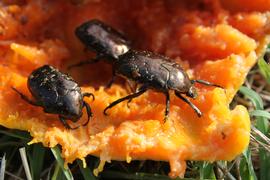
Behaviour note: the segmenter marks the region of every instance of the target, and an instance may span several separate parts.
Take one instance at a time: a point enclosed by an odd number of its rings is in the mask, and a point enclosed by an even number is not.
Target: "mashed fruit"
[[[31,143],[42,142],[44,146],[52,147],[58,144],[62,145],[62,155],[66,163],[71,163],[77,158],[83,159],[90,154],[100,157],[101,161],[100,165],[95,171],[96,175],[101,170],[104,163],[113,160],[130,161],[135,159],[140,160],[150,159],[154,160],[169,161],[171,168],[170,177],[183,176],[185,171],[185,160],[231,160],[241,153],[249,144],[250,119],[246,108],[240,105],[231,110],[229,105],[233,97],[244,81],[248,72],[255,63],[261,51],[269,41],[269,14],[270,0],[259,0],[252,6],[242,0],[219,1],[213,0],[188,0],[184,1],[172,0],[161,0],[153,1],[139,0],[135,1],[117,0],[90,0],[75,4],[65,0],[52,1],[40,0],[31,0],[19,1],[15,4],[5,0],[0,5],[0,124],[8,128],[19,129],[29,131],[33,139]],[[183,66],[192,79],[203,79],[221,85],[225,89],[196,85],[199,95],[197,99],[192,101],[204,113],[200,119],[189,106],[171,93],[170,117],[166,123],[163,122],[165,107],[165,98],[163,94],[150,90],[132,101],[128,107],[125,101],[108,111],[109,116],[103,116],[103,110],[111,102],[130,93],[129,89],[125,82],[120,77],[109,90],[105,87],[111,77],[111,66],[102,62],[73,69],[68,71],[67,66],[74,63],[94,57],[94,53],[86,51],[74,34],[74,29],[83,22],[95,18],[101,20],[122,32],[132,41],[132,46],[137,49],[153,51],[168,56]],[[57,115],[47,114],[39,107],[35,107],[22,100],[10,87],[15,87],[25,94],[31,97],[27,87],[27,77],[32,71],[44,64],[50,64],[73,76],[82,88],[83,92],[95,93],[96,101],[85,98],[93,110],[94,115],[88,125],[75,130],[68,130],[64,128]],[[79,125],[87,119],[85,110],[84,115],[78,122]]]

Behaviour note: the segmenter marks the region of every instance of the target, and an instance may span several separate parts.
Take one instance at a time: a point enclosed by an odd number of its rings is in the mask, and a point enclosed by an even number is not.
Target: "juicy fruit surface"
[[[269,14],[266,13],[265,4],[270,2],[260,0],[252,7],[240,0],[226,1],[146,1],[142,0],[136,1],[115,0],[111,1],[86,1],[82,4],[75,5],[67,1],[48,1],[38,0],[23,2],[17,5],[11,4],[6,1],[0,6],[0,93],[0,124],[6,127],[29,131],[33,138],[32,143],[41,142],[46,146],[52,147],[58,144],[62,145],[62,153],[66,163],[71,163],[77,158],[82,159],[90,154],[99,156],[101,160],[100,165],[96,172],[101,171],[105,161],[118,160],[147,159],[169,161],[171,166],[170,177],[183,176],[185,171],[185,160],[232,160],[246,148],[249,142],[250,120],[247,109],[239,105],[230,111],[229,105],[233,97],[245,79],[246,75],[255,62],[259,51],[269,42],[265,36],[269,31]],[[102,62],[77,68],[67,71],[66,66],[95,56],[92,52],[84,52],[83,47],[74,34],[74,29],[84,21],[95,18],[100,19],[126,34],[136,49],[150,50],[169,56],[185,68],[192,79],[203,79],[221,85],[224,89],[209,87],[197,85],[199,97],[192,101],[203,113],[203,117],[198,118],[190,107],[171,93],[170,117],[166,123],[163,122],[165,107],[165,98],[163,94],[153,91],[149,91],[132,101],[128,107],[125,101],[108,111],[109,116],[104,116],[103,111],[106,106],[113,101],[130,93],[128,86],[119,79],[110,89],[104,89],[111,76],[111,66]],[[85,98],[93,110],[94,116],[87,126],[74,130],[66,130],[59,120],[58,116],[44,113],[42,108],[31,106],[21,99],[10,87],[15,87],[25,94],[31,97],[27,87],[27,77],[35,69],[45,64],[50,64],[72,75],[77,82],[82,86],[82,91],[95,94],[95,101]],[[86,122],[86,111],[78,123]],[[241,2],[241,6],[233,6]]]

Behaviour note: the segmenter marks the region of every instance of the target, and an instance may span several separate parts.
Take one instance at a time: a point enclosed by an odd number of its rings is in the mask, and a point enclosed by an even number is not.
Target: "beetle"
[[[131,101],[132,99],[141,95],[149,89],[152,89],[163,93],[166,97],[165,121],[168,117],[170,104],[169,90],[174,90],[175,95],[191,106],[199,117],[202,117],[202,112],[188,99],[181,94],[183,94],[194,99],[198,96],[193,83],[200,83],[209,86],[214,86],[222,88],[221,86],[202,80],[190,80],[187,74],[179,64],[172,62],[172,60],[167,57],[148,51],[137,51],[130,48],[129,43],[119,32],[98,20],[92,20],[84,23],[75,29],[75,33],[78,38],[88,49],[93,50],[97,53],[96,57],[94,59],[87,61],[83,61],[70,67],[80,66],[84,64],[88,64],[96,62],[103,58],[109,63],[112,64],[113,70],[113,77],[109,84],[110,87],[114,79],[115,75],[121,76],[138,84],[140,87],[136,92],[113,102],[104,109],[103,113],[107,116],[107,110],[125,100]]]
[[[193,84],[197,83],[222,88],[221,86],[214,84],[204,80],[190,80],[187,74],[179,64],[172,62],[169,58],[152,52],[146,51],[141,51],[131,50],[126,53],[119,56],[118,60],[113,63],[113,67],[117,75],[133,81],[140,86],[136,92],[119,99],[113,102],[102,111],[107,115],[106,111],[121,102],[125,100],[131,101],[132,99],[141,95],[149,89],[152,89],[156,91],[162,92],[166,97],[165,120],[168,118],[169,114],[170,101],[169,90],[173,90],[176,96],[181,99],[189,105],[194,110],[198,117],[202,117],[202,112],[188,99],[181,94],[184,94],[192,99],[196,99],[197,95],[197,91]]]
[[[92,117],[92,112],[90,107],[88,103],[83,100],[84,97],[90,97],[91,95],[94,100],[94,95],[91,93],[82,93],[81,89],[75,81],[68,75],[61,72],[57,69],[49,65],[45,65],[38,68],[31,73],[28,78],[27,84],[29,89],[31,93],[34,98],[34,100],[29,99],[29,98],[14,87],[11,88],[20,95],[22,99],[32,105],[37,106],[43,107],[44,112],[54,114],[58,114],[60,120],[67,129],[76,129],[80,126],[74,128],[70,127],[66,120],[70,120],[76,122],[80,119],[82,115],[82,110],[84,106],[86,108],[88,117],[87,122],[83,124],[83,126],[87,125],[89,121],[90,117]]]
[[[97,19],[93,19],[82,24],[75,29],[75,34],[80,41],[85,45],[87,49],[96,52],[96,57],[87,61],[83,61],[73,65],[69,66],[68,69],[86,64],[90,64],[95,63],[102,59],[103,59],[109,63],[111,63],[118,59],[120,55],[124,54],[130,50],[130,41],[125,38],[123,34],[108,25]],[[113,75],[111,80],[106,87],[110,87],[113,82],[115,78],[115,73],[113,70]]]

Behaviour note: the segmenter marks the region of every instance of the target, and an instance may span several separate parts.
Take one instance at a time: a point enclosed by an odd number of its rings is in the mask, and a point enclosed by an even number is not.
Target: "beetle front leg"
[[[166,104],[165,113],[164,122],[166,122],[169,116],[170,108],[170,99],[169,92],[167,92],[165,93],[166,99]]]
[[[39,106],[41,105],[37,102],[35,102],[31,100],[25,95],[16,89],[17,88],[12,87],[13,90],[21,96],[21,98],[30,104],[34,106]]]
[[[103,54],[97,54],[96,57],[89,60],[84,61],[80,61],[79,63],[68,66],[68,68],[66,69],[70,70],[72,68],[82,66],[88,64],[92,64],[96,63],[101,59],[105,57]]]
[[[95,98],[94,94],[90,93],[83,93],[83,95],[81,96],[86,97],[90,97],[91,96],[94,102]]]
[[[90,118],[94,115],[93,114],[89,105],[89,104],[84,101],[83,102],[83,107],[85,107],[87,112],[88,117],[87,122],[82,125],[85,126],[89,123]]]
[[[199,108],[198,108],[191,102],[180,94],[179,92],[175,91],[175,95],[181,99],[185,102],[190,106],[191,106],[191,108],[195,111],[199,118],[200,117],[202,116],[202,113]]]
[[[135,98],[139,96],[145,92],[147,91],[147,87],[145,86],[144,86],[140,88],[139,91],[129,95],[125,97],[119,99],[113,102],[108,106],[104,109],[103,113],[105,114],[103,115],[108,115],[106,112],[107,110],[120,103],[123,101]]]
[[[69,125],[66,121],[66,119],[60,116],[59,117],[59,118],[62,123],[66,129],[72,129],[73,130],[79,128],[79,126],[74,128]]]

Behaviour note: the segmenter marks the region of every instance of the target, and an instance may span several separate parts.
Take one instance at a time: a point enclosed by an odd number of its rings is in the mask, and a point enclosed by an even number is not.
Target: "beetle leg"
[[[112,73],[112,78],[111,79],[106,86],[106,89],[110,88],[113,83],[115,80],[116,74],[114,69]]]
[[[113,102],[108,106],[104,109],[103,113],[105,114],[103,115],[108,115],[106,112],[106,111],[116,105],[125,100],[133,99],[134,98],[139,96],[145,92],[147,91],[147,87],[145,86],[144,86],[140,88],[139,91],[124,97],[117,100]]]
[[[135,89],[136,90],[132,89],[132,92],[138,92],[138,87],[137,89],[138,84],[135,85]],[[129,104],[131,103],[132,99],[129,99],[127,103],[127,107],[130,108]]]
[[[92,64],[97,62],[101,59],[105,57],[104,56],[103,54],[97,54],[96,57],[89,60],[83,61],[81,61],[76,64],[75,64],[68,66],[68,68],[66,69],[70,70],[72,68],[82,66],[88,64]]]
[[[126,87],[128,90],[128,92],[132,93],[136,92],[138,88],[137,89],[138,85],[138,84],[133,81],[132,81],[128,79],[126,81]]]
[[[175,95],[181,99],[185,102],[190,106],[191,106],[191,108],[195,111],[199,118],[200,117],[202,116],[202,113],[199,108],[198,108],[191,102],[186,98],[182,96],[179,92],[175,91]]]
[[[95,98],[94,94],[90,93],[83,93],[83,95],[81,96],[86,97],[90,97],[91,96],[94,102]]]
[[[218,87],[224,89],[222,86],[216,84],[203,80],[191,80],[191,82],[192,84],[197,83],[198,83],[208,86],[213,86]]]
[[[167,118],[168,120],[170,109],[170,99],[169,92],[165,92],[166,99],[166,103],[165,114],[164,120],[166,123]]]
[[[90,119],[91,116],[92,118],[93,114],[89,105],[89,104],[84,101],[83,104],[84,107],[86,107],[88,117],[87,122],[82,125],[85,126],[88,124],[88,123]]]
[[[66,129],[74,129],[72,130],[79,128],[79,126],[74,128],[69,125],[66,121],[66,119],[60,116],[59,117],[59,118],[62,123]]]
[[[170,78],[170,71],[166,66],[165,67],[166,63],[162,63],[161,66],[162,67],[167,71],[166,83],[164,84],[168,84],[168,82]]]
[[[16,89],[17,88],[12,87],[13,90],[21,96],[21,98],[30,104],[34,106],[39,106],[41,105],[37,102],[35,102],[31,100],[25,95]]]

